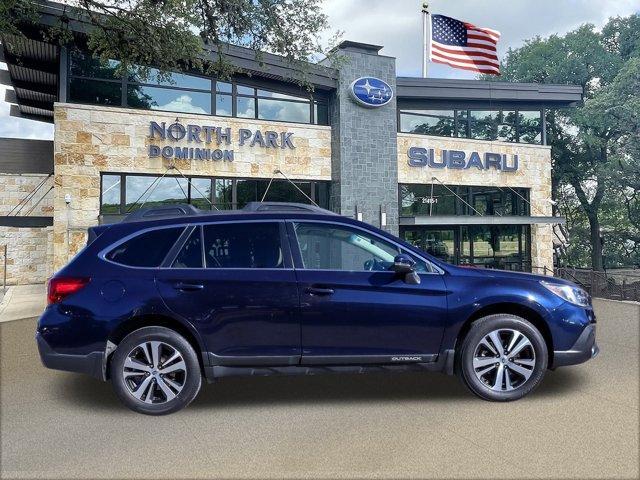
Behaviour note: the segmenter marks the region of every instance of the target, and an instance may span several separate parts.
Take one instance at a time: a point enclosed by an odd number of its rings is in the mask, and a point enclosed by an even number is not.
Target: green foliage
[[[535,37],[517,49],[510,49],[503,60],[501,81],[577,84],[584,88],[585,98],[583,106],[568,110],[552,110],[547,113],[548,140],[552,147],[554,197],[558,200],[560,213],[567,217],[571,244],[565,261],[574,265],[599,269],[605,266],[640,264],[640,16],[633,15],[623,18],[611,18],[601,31],[587,23],[563,36],[553,35],[547,38]],[[600,247],[599,234],[605,235],[604,253]]]
[[[119,68],[124,71],[134,65],[157,67],[161,80],[168,80],[168,72],[189,68],[222,78],[227,78],[238,71],[226,58],[227,44],[242,46],[254,50],[257,60],[262,61],[260,51],[267,51],[284,57],[295,70],[294,80],[310,89],[307,79],[308,60],[322,52],[318,34],[327,28],[327,17],[321,12],[320,0],[77,0],[77,7],[68,7],[58,24],[44,33],[47,37],[63,43],[69,39],[68,20],[78,18],[90,23],[92,27],[88,37],[88,48],[105,62],[109,59],[117,59],[121,61]],[[37,17],[35,3],[28,0],[0,0],[0,31],[16,33]],[[149,68],[143,67],[138,72],[143,79],[150,74]]]

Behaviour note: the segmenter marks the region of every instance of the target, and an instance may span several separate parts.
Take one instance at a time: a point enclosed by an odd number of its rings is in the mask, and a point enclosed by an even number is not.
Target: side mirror
[[[391,269],[399,275],[403,276],[404,283],[416,285],[420,283],[420,279],[419,275],[415,272],[415,262],[410,256],[403,254],[399,254],[394,258],[394,262]]]
[[[403,254],[399,254],[394,258],[394,262],[392,268],[393,271],[399,274],[404,274],[409,273],[414,271],[415,262],[412,258],[407,255]]]

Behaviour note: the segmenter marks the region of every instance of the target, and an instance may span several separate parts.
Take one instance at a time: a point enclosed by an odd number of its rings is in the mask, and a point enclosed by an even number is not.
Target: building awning
[[[543,224],[566,224],[566,218],[559,216],[478,216],[464,215],[460,216],[452,215],[441,215],[439,216],[428,216],[400,217],[400,225],[404,226],[413,225],[453,226],[454,225],[520,225]]]
[[[566,85],[469,80],[403,77],[397,77],[397,95],[399,108],[419,108],[420,102],[429,101],[429,105],[438,105],[439,101],[444,106],[470,108],[483,106],[530,108],[562,108],[573,107],[582,103],[583,99],[583,90],[581,85]]]

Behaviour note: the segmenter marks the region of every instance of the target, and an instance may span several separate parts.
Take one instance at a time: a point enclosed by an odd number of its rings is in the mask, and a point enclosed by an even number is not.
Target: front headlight
[[[582,307],[586,307],[590,306],[590,296],[586,291],[578,287],[569,285],[551,283],[544,281],[539,282],[547,289],[561,298],[569,302]]]

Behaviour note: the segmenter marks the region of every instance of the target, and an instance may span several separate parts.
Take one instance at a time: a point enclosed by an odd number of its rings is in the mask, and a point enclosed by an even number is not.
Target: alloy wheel
[[[521,332],[513,329],[497,329],[484,336],[475,349],[473,357],[473,370],[477,378],[490,389],[499,392],[511,391],[523,385],[532,376],[536,363],[536,354],[532,343],[528,337]]]
[[[181,353],[169,344],[158,341],[148,341],[138,345],[129,352],[124,363],[123,372],[124,381],[131,395],[135,398],[148,404],[159,404],[171,401],[182,391],[186,383],[187,373],[187,366]]]

